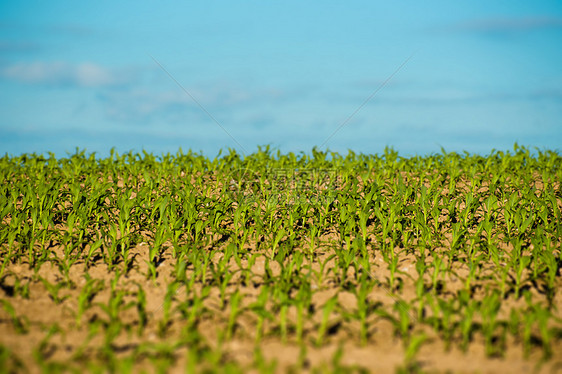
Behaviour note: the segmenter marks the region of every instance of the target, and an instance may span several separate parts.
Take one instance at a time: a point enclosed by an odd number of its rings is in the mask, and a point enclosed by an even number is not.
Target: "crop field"
[[[553,151],[533,151],[516,145],[511,152],[494,151],[486,156],[442,152],[428,156],[404,158],[388,147],[381,155],[340,154],[313,149],[310,154],[283,154],[264,146],[246,157],[231,150],[212,159],[194,152],[160,155],[130,152],[102,158],[79,150],[63,158],[30,154],[0,159],[0,373],[72,372],[159,372],[300,373],[349,372],[562,373],[562,155]]]

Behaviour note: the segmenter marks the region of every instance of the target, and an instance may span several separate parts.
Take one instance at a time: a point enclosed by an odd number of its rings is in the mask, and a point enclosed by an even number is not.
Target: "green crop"
[[[8,372],[33,371],[198,372],[346,372],[385,371],[371,358],[395,348],[397,354],[388,356],[388,366],[403,372],[465,370],[459,363],[451,369],[439,366],[440,357],[463,354],[483,372],[492,359],[503,371],[509,370],[507,357],[556,370],[556,360],[562,353],[561,277],[562,261],[562,156],[555,152],[515,146],[512,152],[493,151],[487,156],[450,152],[405,158],[388,147],[381,155],[344,154],[313,149],[311,153],[286,154],[264,147],[244,156],[231,149],[212,158],[191,151],[160,155],[111,151],[108,158],[78,150],[66,157],[31,154],[0,157],[0,366]]]

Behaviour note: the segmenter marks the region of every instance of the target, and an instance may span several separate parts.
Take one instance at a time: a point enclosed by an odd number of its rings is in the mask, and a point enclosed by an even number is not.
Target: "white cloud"
[[[36,84],[54,86],[61,86],[84,87],[88,88],[97,87],[107,87],[123,85],[130,81],[128,74],[119,74],[118,73],[94,63],[88,62],[77,64],[71,64],[63,62],[33,62],[31,63],[18,63],[6,66],[0,69],[0,74],[3,78],[20,82],[31,84]]]

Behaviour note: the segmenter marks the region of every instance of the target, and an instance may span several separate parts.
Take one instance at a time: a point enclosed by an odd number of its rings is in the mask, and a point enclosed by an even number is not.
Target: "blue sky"
[[[488,154],[492,149],[509,150],[515,142],[531,147],[562,150],[562,1],[474,1],[450,2],[429,0],[392,2],[384,1],[283,1],[95,2],[81,3],[57,1],[2,2],[0,6],[0,154],[42,153],[51,151],[62,157],[77,147],[104,155],[114,146],[119,152],[145,150],[156,153],[193,149],[214,157],[220,149],[233,148],[247,155],[266,143],[285,152],[308,152],[315,146],[340,152],[381,153],[386,145],[394,147],[401,155],[426,154],[441,150]]]

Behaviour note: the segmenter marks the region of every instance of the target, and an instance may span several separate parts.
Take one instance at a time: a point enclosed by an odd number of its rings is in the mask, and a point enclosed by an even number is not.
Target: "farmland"
[[[388,147],[381,155],[339,154],[313,149],[310,154],[284,154],[262,147],[246,157],[231,150],[212,159],[193,152],[159,155],[131,152],[102,158],[78,150],[64,158],[31,154],[0,158],[0,372],[278,372],[555,372],[562,369],[562,188],[562,155],[552,151],[533,151],[516,145],[512,152],[494,151],[487,156],[444,152],[422,157],[404,158]]]

